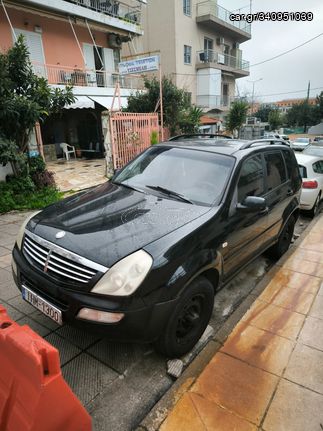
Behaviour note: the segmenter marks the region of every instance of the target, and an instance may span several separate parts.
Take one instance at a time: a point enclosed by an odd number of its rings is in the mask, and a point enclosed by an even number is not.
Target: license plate
[[[57,308],[41,297],[29,289],[25,286],[22,286],[22,298],[40,311],[45,315],[60,325],[62,325],[62,311]]]

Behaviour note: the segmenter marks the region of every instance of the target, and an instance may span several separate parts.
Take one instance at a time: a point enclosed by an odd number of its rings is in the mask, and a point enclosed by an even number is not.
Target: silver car
[[[295,151],[302,151],[311,143],[310,138],[302,137],[301,137],[291,142],[291,148]]]

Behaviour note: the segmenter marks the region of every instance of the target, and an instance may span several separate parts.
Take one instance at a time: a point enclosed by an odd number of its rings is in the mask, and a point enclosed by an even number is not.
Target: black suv
[[[37,213],[22,226],[13,251],[13,270],[15,281],[24,299],[60,324],[67,322],[105,334],[108,338],[116,340],[154,342],[157,349],[170,357],[182,355],[193,347],[207,326],[212,313],[215,293],[246,264],[267,249],[274,257],[279,258],[289,247],[298,215],[301,180],[293,151],[281,141],[245,141],[222,139],[192,139],[179,139],[153,146],[139,155],[105,184],[68,198]]]

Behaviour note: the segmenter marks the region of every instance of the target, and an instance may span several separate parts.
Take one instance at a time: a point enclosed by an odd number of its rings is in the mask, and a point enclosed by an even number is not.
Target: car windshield
[[[308,146],[305,150],[304,148],[303,154],[318,156],[323,156],[323,143],[322,141],[322,146],[312,145]]]
[[[309,141],[309,139],[307,138],[297,138],[295,141],[295,143],[308,143]]]
[[[129,164],[118,174],[114,177],[113,182],[137,189],[163,196],[168,198],[181,200],[200,205],[210,205],[219,203],[231,173],[235,160],[233,157],[203,151],[171,147],[159,146],[157,147],[152,147],[143,153]]]

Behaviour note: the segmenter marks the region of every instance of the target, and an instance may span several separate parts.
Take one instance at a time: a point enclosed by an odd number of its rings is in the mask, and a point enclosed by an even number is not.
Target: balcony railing
[[[92,10],[102,13],[136,24],[140,24],[141,18],[141,10],[140,6],[134,7],[121,2],[116,0],[65,0],[67,1]]]
[[[104,70],[96,70],[76,68],[65,66],[44,64],[33,62],[33,68],[35,73],[39,76],[41,76],[47,79],[49,84],[56,85],[89,86],[87,87],[101,87],[114,88],[118,80],[121,88],[137,90],[143,88],[143,78],[135,75],[126,76]]]
[[[222,65],[230,67],[238,71],[242,71],[249,72],[250,63],[241,59],[237,57],[224,54],[218,52],[213,50],[204,50],[197,52],[197,63],[215,63],[219,65]]]
[[[230,18],[231,12],[228,10],[220,6],[218,6],[215,0],[208,0],[197,4],[197,17],[208,15],[212,15],[225,22],[251,35],[251,25],[245,21],[231,21]]]
[[[214,108],[223,109],[228,109],[233,101],[237,98],[233,96],[215,95],[197,95],[197,106],[202,107],[214,109]]]

